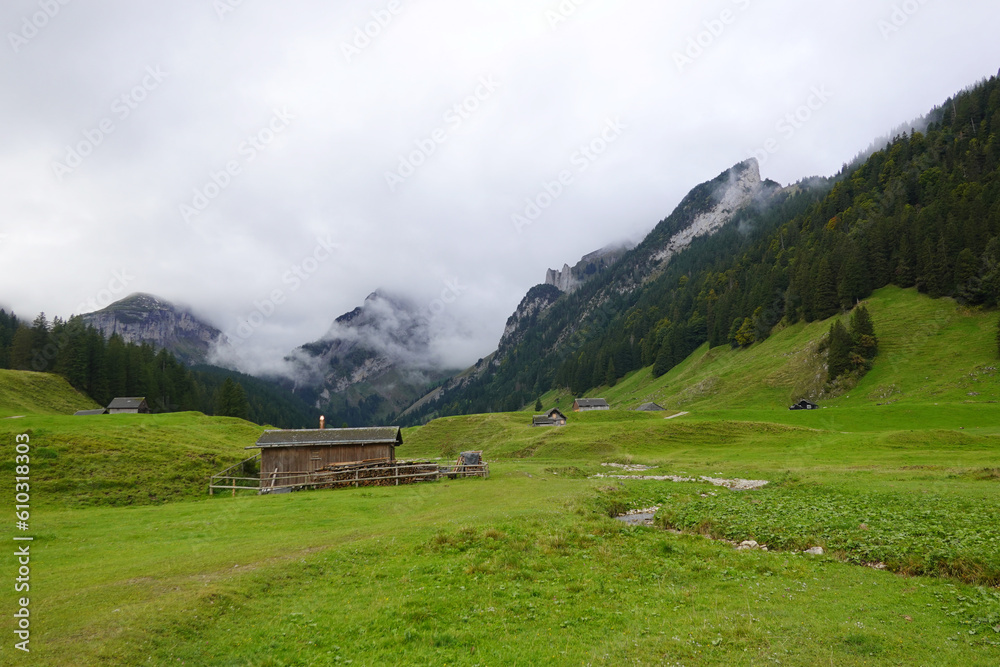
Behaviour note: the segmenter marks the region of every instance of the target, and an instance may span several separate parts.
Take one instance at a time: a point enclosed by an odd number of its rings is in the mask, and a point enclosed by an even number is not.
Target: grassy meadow
[[[13,497],[13,435],[28,432],[32,441],[31,655],[13,651],[13,592],[3,595],[1,664],[74,665],[593,665],[997,665],[1000,658],[1000,404],[996,403],[995,316],[963,312],[950,301],[932,301],[903,290],[882,290],[870,302],[883,348],[875,368],[856,389],[812,412],[789,412],[786,406],[817,370],[813,347],[830,322],[790,327],[750,350],[701,350],[679,368],[654,381],[645,369],[603,391],[616,410],[571,415],[563,428],[531,428],[527,412],[451,417],[405,431],[399,458],[452,458],[465,449],[483,449],[492,467],[491,479],[450,480],[422,485],[255,496],[206,495],[207,476],[244,457],[262,427],[198,414],[68,417],[38,398],[21,419],[0,420],[5,450],[0,496]],[[627,510],[658,507],[654,526],[630,526],[611,518]],[[701,476],[769,481],[763,488],[737,492],[700,480]],[[670,409],[662,413],[635,413],[627,408],[652,399]],[[638,479],[641,475],[678,475],[700,481],[679,482]],[[604,463],[655,465],[647,472],[629,472]],[[753,539],[769,550],[736,550],[734,543]],[[569,398],[553,394],[542,398],[546,407]],[[822,557],[802,553],[823,546]]]

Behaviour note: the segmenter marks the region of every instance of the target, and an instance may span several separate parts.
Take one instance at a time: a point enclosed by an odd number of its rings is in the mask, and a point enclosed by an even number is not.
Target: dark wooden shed
[[[150,410],[145,397],[117,397],[111,401],[107,407],[107,414],[120,414],[124,413],[139,414],[149,414]]]
[[[380,460],[395,461],[395,448],[403,443],[400,427],[364,427],[362,428],[287,430],[267,430],[251,448],[259,448],[261,452],[260,472],[262,480],[276,474],[280,477],[297,474],[307,475],[335,463],[349,463]]]
[[[532,426],[564,426],[566,423],[566,417],[562,412],[555,408],[548,411],[545,415],[535,415],[533,418]]]

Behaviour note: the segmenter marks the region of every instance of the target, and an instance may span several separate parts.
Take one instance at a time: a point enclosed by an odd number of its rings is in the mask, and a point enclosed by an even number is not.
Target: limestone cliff
[[[564,293],[572,293],[588,280],[601,273],[623,257],[634,245],[626,243],[609,246],[585,255],[577,264],[572,267],[565,263],[562,270],[548,269],[544,284],[554,286]]]
[[[189,311],[150,294],[135,293],[100,310],[82,315],[83,322],[100,330],[107,338],[116,333],[125,341],[139,344],[148,343],[159,349],[167,349],[183,362],[189,364],[205,363],[210,348],[224,336],[218,329],[200,320]]]
[[[757,160],[753,159],[737,165],[724,174],[724,179],[718,184],[701,210],[696,212],[688,225],[672,235],[667,243],[654,254],[654,262],[668,262],[674,255],[688,247],[695,238],[712,234],[734,219],[734,215],[761,195],[764,185],[761,180]]]

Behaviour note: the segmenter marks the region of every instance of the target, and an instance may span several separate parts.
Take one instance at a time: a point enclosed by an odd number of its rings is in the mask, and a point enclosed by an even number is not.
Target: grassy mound
[[[264,428],[238,419],[207,417],[199,413],[177,413],[161,415],[106,415],[83,417],[30,415],[21,419],[0,421],[0,440],[11,443],[18,434],[28,434],[31,442],[31,483],[33,502],[37,504],[70,506],[147,504],[173,500],[206,497],[209,476],[252,455],[243,448],[253,444]],[[6,480],[13,481],[14,461],[9,457],[0,467]]]
[[[34,414],[72,415],[75,411],[102,407],[95,403],[88,397],[73,389],[65,379],[58,375],[25,371],[16,371],[0,369],[0,417]]]

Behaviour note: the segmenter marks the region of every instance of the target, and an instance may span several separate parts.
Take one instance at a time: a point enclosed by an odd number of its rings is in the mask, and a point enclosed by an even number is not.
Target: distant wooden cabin
[[[107,408],[102,408],[98,409],[85,410],[75,411],[74,416],[102,415],[107,412]]]
[[[574,401],[573,410],[577,412],[600,410],[610,410],[610,407],[605,399],[601,398],[595,398],[591,399],[583,398],[579,398]]]
[[[566,423],[566,417],[562,412],[555,408],[553,408],[543,415],[534,415],[532,422],[532,426],[564,426]]]
[[[264,432],[253,446],[247,448],[259,448],[261,453],[260,469],[262,482],[276,473],[280,477],[297,474],[307,475],[335,463],[350,463],[380,460],[395,461],[395,448],[403,443],[400,427],[364,427],[360,428],[285,430],[272,430]]]
[[[150,410],[146,401],[145,397],[119,397],[112,400],[107,407],[107,414],[121,414],[125,413],[138,414],[149,414]]]
[[[636,409],[638,411],[664,411],[664,408],[653,402],[649,402],[643,404]]]
[[[816,404],[804,399],[788,408],[791,410],[814,410],[820,407]]]

